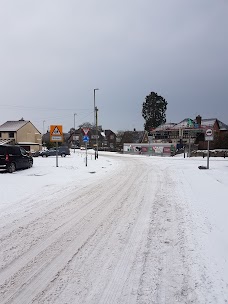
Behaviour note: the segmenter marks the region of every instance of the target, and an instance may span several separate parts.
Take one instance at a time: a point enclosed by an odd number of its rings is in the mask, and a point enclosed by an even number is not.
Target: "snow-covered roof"
[[[8,121],[1,125],[0,127],[0,131],[5,132],[13,132],[17,131],[22,127],[28,123],[30,121],[20,120],[18,121]]]
[[[187,128],[189,123],[189,118],[185,118],[185,119],[180,122],[181,123],[176,124],[171,128],[173,129],[178,129]]]
[[[159,131],[164,130],[171,129],[177,124],[175,123],[165,123],[163,124],[162,124],[153,130],[154,131]]]
[[[154,130],[155,131],[165,130],[170,129],[178,130],[180,129],[189,128],[189,118],[186,118],[180,122],[176,124],[172,123],[166,124],[161,125]],[[207,127],[212,127],[215,125],[216,121],[218,121],[220,129],[221,130],[228,130],[228,126],[215,118],[210,118],[208,119],[202,119],[201,122],[201,126],[202,128]],[[195,123],[196,123],[196,119],[190,119]]]
[[[212,127],[213,127],[216,122],[217,119],[216,118],[212,118],[210,119],[202,119],[201,124],[202,127],[207,127],[205,126]]]
[[[227,131],[228,129],[228,125],[227,125],[222,122],[218,120],[219,127],[221,131]]]

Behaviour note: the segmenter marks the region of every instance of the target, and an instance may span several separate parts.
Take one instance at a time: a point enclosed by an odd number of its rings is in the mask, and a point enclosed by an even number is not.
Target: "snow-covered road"
[[[86,303],[90,304],[105,303],[109,304],[124,303],[157,303],[223,303],[227,300],[225,290],[226,284],[210,270],[198,243],[196,227],[197,216],[192,213],[188,185],[180,168],[176,167],[175,160],[156,161],[156,158],[140,157],[118,157],[118,165],[112,170],[108,170],[98,178],[82,183],[76,181],[54,187],[43,187],[34,193],[16,201],[9,206],[5,206],[1,209],[0,236],[0,303],[22,304],[27,303]],[[22,174],[28,174],[34,171],[25,170]],[[109,162],[115,161],[113,156],[109,156]],[[48,161],[40,158],[40,162]]]

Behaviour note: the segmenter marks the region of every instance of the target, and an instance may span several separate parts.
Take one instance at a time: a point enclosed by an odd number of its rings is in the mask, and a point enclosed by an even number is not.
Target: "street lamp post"
[[[74,113],[74,133],[73,137],[74,149],[74,154],[75,152],[75,142],[76,144],[75,135],[75,116],[78,114]]]
[[[95,157],[95,161],[97,157],[98,159],[98,142],[97,138],[98,134],[97,125],[97,115],[96,100],[96,91],[100,89],[97,88],[95,89],[94,90],[94,127],[96,124],[96,142]]]
[[[97,150],[96,155],[97,159],[98,157],[98,108],[97,107],[95,108],[96,114],[96,152]]]
[[[43,120],[43,133],[42,137],[43,137],[45,130],[44,128],[45,120]],[[43,138],[41,138],[41,145],[43,145]]]

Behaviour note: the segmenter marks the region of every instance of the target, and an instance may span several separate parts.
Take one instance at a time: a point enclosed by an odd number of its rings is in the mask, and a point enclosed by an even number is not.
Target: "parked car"
[[[9,173],[13,173],[16,170],[20,169],[31,168],[33,165],[33,159],[25,149],[19,146],[15,145],[0,145],[0,169],[4,169],[8,171]]]
[[[40,156],[40,151],[35,151],[31,153],[32,158],[33,157],[36,157]]]
[[[58,147],[57,151],[58,155],[62,156],[60,157],[65,157],[66,155],[70,155],[70,151],[69,147],[65,146],[62,146]],[[40,152],[40,156],[45,157],[51,156],[55,156],[56,154],[56,148],[50,148],[49,150],[45,150]]]

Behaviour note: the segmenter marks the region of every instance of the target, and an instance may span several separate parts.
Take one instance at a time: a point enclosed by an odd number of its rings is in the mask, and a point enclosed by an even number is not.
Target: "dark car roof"
[[[20,148],[20,146],[15,145],[3,144],[5,145],[0,145],[0,149],[5,150],[7,150],[7,148]]]

